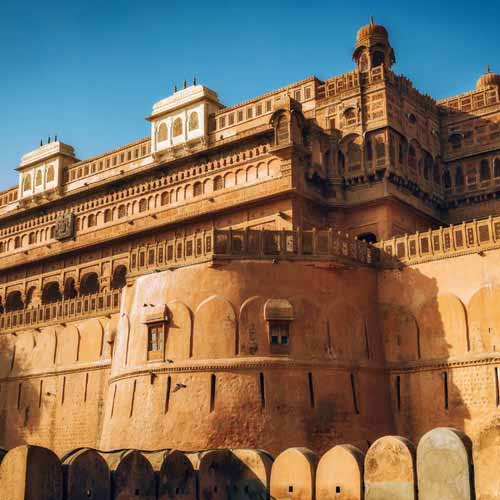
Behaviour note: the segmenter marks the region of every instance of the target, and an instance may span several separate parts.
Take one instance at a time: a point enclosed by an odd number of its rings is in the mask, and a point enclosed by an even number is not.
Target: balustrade
[[[72,299],[64,300],[38,306],[7,312],[0,315],[0,331],[4,332],[21,328],[36,328],[42,326],[95,316],[97,314],[109,314],[118,312],[120,307],[121,290],[118,289],[105,292],[77,297]]]
[[[375,245],[382,250],[381,263],[389,264],[399,261],[405,263],[411,263],[442,258],[450,256],[482,251],[489,248],[500,246],[500,217],[491,217],[483,220],[475,220],[456,225],[429,231],[396,237],[389,240],[382,241]]]
[[[129,265],[130,273],[136,274],[197,263],[219,258],[236,259],[273,259],[277,258],[294,259],[342,259],[364,264],[371,264],[378,261],[379,250],[363,241],[357,240],[343,233],[330,230],[253,230],[249,229],[235,230],[230,229],[226,230],[213,229],[188,236],[138,247],[131,252]]]

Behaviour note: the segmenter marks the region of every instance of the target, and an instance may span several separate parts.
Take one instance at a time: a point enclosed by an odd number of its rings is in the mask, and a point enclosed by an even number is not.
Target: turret
[[[368,71],[373,68],[383,64],[389,68],[396,62],[394,51],[389,42],[389,38],[388,33],[385,27],[379,24],[375,24],[372,17],[369,24],[362,27],[358,30],[355,48],[353,54],[353,59],[357,64],[359,71],[364,72]]]

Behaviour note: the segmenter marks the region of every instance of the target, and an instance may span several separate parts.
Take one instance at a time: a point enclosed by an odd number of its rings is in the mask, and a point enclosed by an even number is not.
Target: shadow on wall
[[[382,271],[379,283],[379,310],[385,358],[390,368],[389,383],[395,427],[398,434],[410,436],[415,441],[432,427],[450,425],[463,431],[465,421],[471,417],[467,400],[473,395],[464,393],[464,384],[457,385],[457,381],[468,377],[466,371],[471,368],[453,369],[449,363],[456,357],[467,356],[471,351],[466,308],[459,298],[450,293],[442,292],[436,279],[428,277],[415,268],[403,267],[399,269]]]

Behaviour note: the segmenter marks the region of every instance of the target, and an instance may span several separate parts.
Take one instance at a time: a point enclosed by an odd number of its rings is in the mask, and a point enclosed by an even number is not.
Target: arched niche
[[[191,354],[192,332],[192,315],[190,310],[185,304],[180,301],[172,301],[167,304],[168,312],[168,329],[166,341],[166,347],[165,354],[167,359],[174,360],[188,359]]]
[[[15,343],[15,353],[13,365],[12,374],[14,376],[34,368],[33,363],[33,351],[35,347],[35,339],[32,331],[25,331],[17,335]]]
[[[239,342],[238,353],[245,356],[252,355],[267,355],[270,353],[267,326],[263,313],[266,300],[258,296],[253,296],[244,301],[240,309],[239,318]]]
[[[295,500],[313,500],[314,498],[316,475],[316,469],[318,462],[317,456],[310,450],[306,448],[291,448],[284,451],[277,456],[272,466],[270,484],[270,493],[272,498],[292,498]]]
[[[420,334],[420,342],[421,356],[423,359],[444,358],[466,354],[468,350],[467,327],[465,309],[461,301],[455,296],[451,294],[443,294],[429,300],[420,308],[417,318]]]
[[[409,310],[402,306],[390,304],[380,304],[379,308],[383,339],[384,351],[386,360],[390,362],[405,361],[418,360],[419,354],[418,325],[413,315]]]
[[[338,302],[328,306],[325,322],[326,335],[329,350],[334,358],[352,360],[360,360],[368,357],[368,351],[366,329],[364,318],[359,309],[345,302]]]
[[[363,479],[365,454],[359,449],[349,445],[337,445],[325,453],[321,458],[319,462],[316,474],[316,500],[336,500],[340,499],[357,500],[363,500],[364,496],[364,483]]]
[[[59,365],[68,365],[78,361],[80,342],[80,333],[78,329],[75,325],[67,325],[58,331],[57,336],[57,346],[56,363]]]
[[[82,321],[78,325],[78,329],[80,333],[80,338],[79,355],[78,360],[84,362],[96,361],[101,359],[103,351],[103,334],[104,332],[102,324],[99,319],[94,318]]]
[[[491,352],[500,349],[500,307],[498,307],[500,299],[500,287],[489,286],[479,289],[471,298],[468,305],[468,310],[471,350],[475,352]]]
[[[35,347],[32,354],[33,360],[33,366],[34,366],[41,370],[54,366],[57,344],[57,338],[56,329],[53,327],[45,327],[38,332],[34,332],[35,343]]]
[[[234,309],[228,300],[218,295],[215,295],[208,298],[197,307],[194,320],[193,347],[193,357],[198,359],[205,358],[222,358],[235,356],[236,350],[236,328],[237,324]]]

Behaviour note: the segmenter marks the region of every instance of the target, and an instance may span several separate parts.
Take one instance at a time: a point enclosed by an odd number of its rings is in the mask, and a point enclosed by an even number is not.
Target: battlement
[[[324,500],[334,498],[354,500],[395,499],[414,500],[418,497],[427,499],[450,498],[457,500],[496,498],[500,480],[497,474],[490,474],[500,466],[499,424],[496,420],[485,425],[474,441],[454,428],[436,428],[422,436],[417,446],[401,436],[385,436],[378,439],[364,452],[353,445],[336,445],[320,457],[307,448],[288,448],[275,457],[261,449],[215,449],[184,452],[167,448],[156,451],[126,449],[105,451],[88,448],[78,448],[65,454],[60,458],[48,449],[30,445],[22,446],[0,453],[0,489],[7,498],[47,500],[76,500],[82,498],[93,498],[101,500],[121,498],[204,500],[208,498],[227,500],[237,494],[240,499],[259,499]]]

